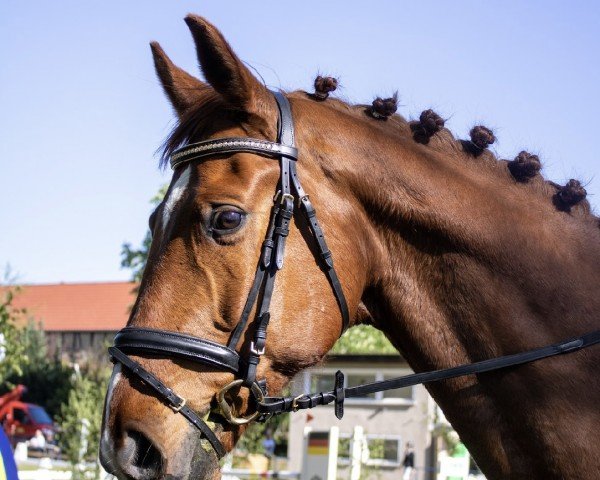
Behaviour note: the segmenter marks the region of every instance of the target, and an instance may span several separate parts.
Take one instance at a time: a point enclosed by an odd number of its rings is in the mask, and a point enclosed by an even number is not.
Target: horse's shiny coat
[[[589,204],[583,201],[567,211],[556,208],[551,199],[557,190],[538,175],[526,184],[516,182],[506,165],[485,150],[474,159],[445,128],[434,135],[426,146],[414,142],[409,123],[396,115],[383,122],[366,115],[364,107],[352,107],[334,99],[319,103],[302,92],[288,94],[296,127],[300,175],[316,207],[336,263],[354,324],[368,321],[383,330],[416,371],[438,369],[526,350],[599,329],[600,235],[597,218],[589,214]],[[186,192],[173,211],[160,242],[154,242],[129,325],[179,331],[225,344],[239,318],[254,271],[279,171],[271,160],[241,152],[216,161],[192,163]],[[565,479],[600,478],[600,384],[597,347],[503,372],[446,381],[427,387],[489,479]],[[170,141],[171,147],[208,138],[240,136],[275,140],[276,107],[265,87],[257,81],[215,28],[200,17],[187,17],[207,84],[176,68],[156,43],[153,48],[158,73],[166,93],[181,119]],[[102,450],[104,464],[122,478],[219,478],[216,458],[185,420],[160,403],[139,381],[124,374],[106,407]],[[259,377],[267,379],[271,394],[280,391],[296,372],[319,361],[337,340],[341,323],[338,306],[319,268],[298,228],[292,228],[287,241],[286,263],[273,296],[268,348],[260,365]],[[137,361],[180,393],[198,412],[209,414],[219,387],[231,381],[234,375],[181,361],[139,357]],[[206,227],[216,208],[226,204],[246,212],[244,227],[227,236],[213,236]],[[216,423],[213,429],[230,450],[244,429]],[[244,390],[236,400],[239,413],[251,410]]]

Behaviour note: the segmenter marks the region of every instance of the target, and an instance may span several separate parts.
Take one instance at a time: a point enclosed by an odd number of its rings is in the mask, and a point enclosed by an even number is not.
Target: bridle
[[[113,347],[108,349],[112,359],[121,363],[161,395],[174,410],[182,414],[202,432],[220,457],[225,454],[225,450],[205,421],[186,405],[185,401],[137,363],[130,359],[127,354],[148,354],[180,358],[234,373],[238,378],[224,387],[217,396],[221,414],[230,424],[241,425],[257,419],[261,413],[257,411],[248,417],[235,417],[224,395],[231,389],[241,386],[249,388],[256,402],[263,402],[266,389],[264,382],[257,382],[256,373],[260,358],[265,352],[267,329],[270,318],[269,310],[277,272],[283,267],[285,245],[294,211],[295,198],[307,221],[318,252],[318,261],[329,281],[341,312],[343,333],[349,323],[349,314],[346,300],[314,208],[299,179],[296,167],[298,152],[295,146],[294,129],[290,105],[286,97],[280,92],[273,92],[279,110],[278,135],[277,142],[243,137],[218,138],[188,145],[177,150],[171,157],[171,165],[174,170],[189,162],[217,155],[241,152],[247,152],[278,160],[280,168],[279,191],[275,196],[268,227],[253,281],[241,317],[226,346],[192,336],[167,331],[133,327],[126,327],[116,334]],[[243,360],[236,350],[255,304],[254,335],[246,355]]]
[[[295,146],[293,121],[289,102],[281,92],[273,92],[279,111],[278,133],[277,142],[243,137],[217,138],[187,145],[175,151],[171,158],[171,165],[174,170],[189,162],[222,154],[248,152],[280,161],[279,191],[275,196],[269,224],[252,284],[241,317],[226,346],[207,340],[170,331],[133,327],[127,327],[118,332],[109,353],[113,362],[118,362],[152,388],[168,406],[188,419],[211,444],[219,458],[226,454],[225,448],[205,420],[187,405],[185,399],[177,394],[156,377],[130,358],[128,354],[176,358],[202,364],[233,373],[237,378],[223,387],[217,395],[220,415],[231,425],[241,425],[254,421],[264,421],[272,415],[334,403],[336,417],[342,418],[345,398],[360,397],[371,393],[495,370],[530,362],[558,354],[567,353],[600,343],[600,330],[555,344],[528,351],[446,369],[410,375],[344,389],[344,374],[338,371],[335,376],[335,386],[332,391],[301,395],[296,397],[266,397],[266,382],[255,379],[260,358],[265,352],[267,329],[270,318],[269,309],[277,272],[283,267],[285,245],[294,211],[295,199],[306,219],[318,253],[318,263],[328,279],[341,312],[343,334],[349,323],[349,311],[340,282],[333,265],[333,260],[309,197],[301,186],[296,167],[298,152]],[[236,417],[225,396],[229,390],[242,386],[250,389],[256,408],[254,413],[246,417]],[[255,304],[254,335],[246,354],[243,358],[237,349]]]

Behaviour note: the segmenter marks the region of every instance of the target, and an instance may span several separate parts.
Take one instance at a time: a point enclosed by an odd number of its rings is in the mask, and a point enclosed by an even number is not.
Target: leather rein
[[[295,146],[293,121],[289,101],[281,92],[273,92],[279,109],[278,142],[242,137],[217,138],[187,145],[175,151],[171,158],[171,165],[174,170],[183,164],[208,157],[230,153],[247,152],[278,160],[280,167],[279,190],[274,199],[269,225],[263,242],[255,276],[239,321],[226,346],[193,336],[169,331],[134,327],[126,327],[117,333],[113,346],[108,349],[112,362],[121,364],[148,386],[171,408],[185,417],[199,430],[212,446],[219,458],[226,454],[226,450],[206,421],[186,404],[186,400],[131,358],[129,354],[183,359],[233,373],[237,378],[221,389],[217,396],[220,415],[231,425],[241,425],[254,421],[265,421],[273,415],[333,403],[336,416],[342,419],[344,400],[377,392],[490,371],[531,362],[554,355],[573,352],[600,342],[600,330],[589,334],[537,349],[446,369],[415,374],[353,387],[344,388],[344,374],[339,370],[335,375],[335,386],[332,391],[301,395],[296,397],[266,397],[266,381],[256,379],[257,367],[265,350],[267,329],[270,318],[269,309],[277,272],[283,267],[285,244],[294,210],[295,199],[308,224],[310,232],[318,251],[318,263],[328,279],[341,312],[343,333],[349,324],[349,312],[341,284],[333,266],[333,260],[309,197],[301,186],[296,167],[298,152]],[[236,417],[225,396],[228,391],[242,386],[250,389],[256,412],[246,417]],[[253,337],[245,357],[241,356],[237,348],[255,305]]]

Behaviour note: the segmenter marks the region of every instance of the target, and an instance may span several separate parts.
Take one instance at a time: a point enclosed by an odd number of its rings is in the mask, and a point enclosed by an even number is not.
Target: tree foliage
[[[20,338],[20,330],[18,323],[22,322],[26,314],[25,310],[15,308],[12,304],[13,298],[18,291],[18,287],[7,287],[3,293],[3,297],[0,301],[0,385],[4,385],[8,378],[13,376],[22,374],[23,368],[29,361],[25,352],[25,348]]]
[[[264,453],[263,442],[267,430],[271,431],[276,444],[275,455],[281,455],[285,456],[287,451],[287,441],[289,428],[290,414],[286,413],[274,417],[263,423],[253,423],[245,432],[236,446],[237,449],[245,453],[252,453],[259,454]]]
[[[121,267],[124,268],[130,269],[132,273],[132,281],[139,283],[141,280],[147,259],[152,240],[151,232],[148,229],[140,247],[132,247],[131,243],[126,242],[122,245],[121,256]],[[168,186],[164,184],[159,190],[156,195],[152,198],[150,202],[153,207],[158,206],[166,194]]]
[[[48,359],[45,336],[40,324],[36,324],[32,318],[28,318],[26,309],[17,309],[12,304],[14,298],[19,292],[19,287],[14,286],[5,288],[4,297],[0,303],[0,328],[3,338],[4,359],[0,363],[0,394],[8,393],[16,384],[22,384],[27,387],[27,391],[23,396],[23,401],[43,405],[53,418],[58,412],[61,404],[69,393],[71,369],[64,365],[57,359]]]
[[[368,325],[360,325],[347,330],[336,343],[331,351],[334,354],[397,354],[399,353],[386,337],[384,333]]]
[[[75,371],[71,379],[71,387],[67,399],[61,406],[58,417],[62,429],[59,436],[59,445],[72,465],[76,465],[83,459],[92,460],[96,459],[99,446],[104,395],[107,389],[109,377],[109,369],[89,370]],[[82,437],[82,425],[86,423],[87,434]]]
[[[0,394],[7,393],[14,385],[21,384],[26,385],[27,389],[22,401],[42,405],[53,418],[59,413],[61,404],[67,399],[71,385],[71,376],[73,369],[67,365],[63,364],[57,357],[51,358],[48,355],[45,335],[41,325],[30,318],[25,326],[17,329],[19,342],[22,353],[18,370],[14,369],[4,378],[4,382],[0,386]]]
[[[15,287],[4,290],[4,297],[0,303],[0,331],[4,337],[3,347],[6,355],[4,361],[0,362],[0,394],[10,390],[15,384],[24,384],[27,389],[22,401],[42,405],[61,426],[59,441],[61,447],[73,464],[78,463],[81,446],[81,419],[86,418],[90,423],[86,456],[94,460],[97,454],[104,393],[106,389],[108,378],[108,369],[96,370],[88,370],[76,375],[73,367],[62,363],[58,357],[49,358],[46,339],[41,323],[37,323],[31,318],[27,318],[27,310],[14,308],[12,302],[19,289]]]

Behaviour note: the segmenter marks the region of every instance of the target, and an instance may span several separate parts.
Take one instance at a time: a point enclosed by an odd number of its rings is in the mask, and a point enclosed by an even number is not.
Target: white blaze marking
[[[162,214],[162,229],[165,230],[168,224],[170,216],[176,205],[183,195],[189,183],[191,170],[191,165],[188,165],[178,178],[176,182],[172,187],[165,201]]]
[[[103,440],[108,444],[110,443],[110,439],[107,424],[113,392],[115,387],[120,380],[122,376],[121,371],[121,364],[117,363],[114,367],[108,387],[105,401],[104,420],[104,425]]]

